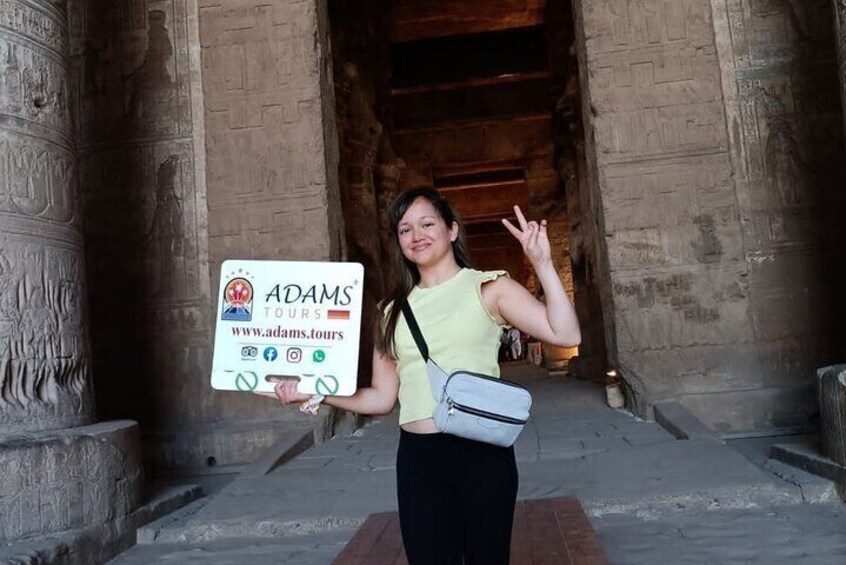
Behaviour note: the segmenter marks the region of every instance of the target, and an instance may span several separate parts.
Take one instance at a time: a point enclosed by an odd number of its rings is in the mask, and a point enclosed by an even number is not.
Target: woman
[[[518,480],[513,448],[504,448],[439,433],[431,417],[435,405],[424,363],[397,305],[408,299],[430,349],[431,357],[448,373],[458,368],[498,377],[497,350],[503,326],[512,325],[548,343],[568,348],[580,344],[580,333],[576,315],[553,265],[545,222],[526,221],[519,207],[514,207],[518,225],[503,219],[504,226],[517,238],[534,269],[546,295],[546,305],[538,301],[521,285],[501,271],[479,272],[470,268],[465,251],[462,230],[455,212],[436,190],[418,187],[400,194],[390,208],[389,220],[403,277],[384,304],[381,331],[374,349],[372,384],[349,397],[326,397],[322,403],[361,414],[388,414],[399,399],[401,435],[396,464],[399,515],[406,554],[411,565],[484,564],[508,564],[511,533]],[[297,393],[295,381],[279,381],[275,394],[284,403],[315,401],[311,396]]]

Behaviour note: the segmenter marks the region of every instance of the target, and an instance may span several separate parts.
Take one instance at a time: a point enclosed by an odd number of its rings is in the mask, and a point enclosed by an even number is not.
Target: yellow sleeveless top
[[[462,369],[499,378],[498,351],[502,328],[485,306],[481,293],[482,283],[507,275],[506,271],[479,271],[465,268],[449,279],[433,287],[413,289],[408,299],[429,350],[430,357],[447,373]],[[431,392],[424,362],[404,318],[401,314],[396,327],[395,340],[399,381],[400,425],[432,417],[436,402]]]

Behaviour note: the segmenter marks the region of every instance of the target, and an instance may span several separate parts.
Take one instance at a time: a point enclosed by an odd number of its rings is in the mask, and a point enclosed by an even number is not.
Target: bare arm
[[[504,322],[510,323],[526,333],[548,343],[563,347],[577,346],[581,341],[579,324],[575,311],[564,289],[551,258],[551,249],[546,229],[546,222],[526,221],[519,207],[515,206],[519,227],[514,227],[507,219],[502,222],[520,242],[535,271],[546,296],[546,304],[535,299],[522,285],[508,278],[500,278],[483,287],[483,293],[491,311]]]
[[[383,353],[374,348],[373,355],[373,368],[371,386],[358,389],[355,394],[349,397],[334,396],[328,397],[323,401],[325,404],[353,412],[366,415],[375,415],[388,414],[393,410],[398,398],[399,380],[396,366],[396,362]]]
[[[377,415],[389,413],[395,405],[398,397],[399,381],[395,362],[386,355],[374,348],[373,355],[373,369],[371,386],[358,389],[354,395],[348,397],[338,396],[327,396],[322,403],[338,408],[365,415]],[[266,396],[273,396],[279,399],[283,404],[300,403],[309,399],[313,395],[297,392],[297,380],[284,380],[277,383],[275,387],[275,394],[269,393],[260,393]]]

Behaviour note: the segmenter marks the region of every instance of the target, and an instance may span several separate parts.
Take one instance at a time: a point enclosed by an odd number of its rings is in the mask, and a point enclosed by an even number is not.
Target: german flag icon
[[[348,320],[350,317],[350,310],[327,310],[327,318],[330,320]]]

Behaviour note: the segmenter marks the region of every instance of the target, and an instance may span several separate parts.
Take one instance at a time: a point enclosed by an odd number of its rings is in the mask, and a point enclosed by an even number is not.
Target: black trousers
[[[417,434],[401,431],[396,467],[399,514],[403,541],[409,565],[508,565],[510,544],[518,482],[518,477],[513,448],[504,448],[444,434]]]

